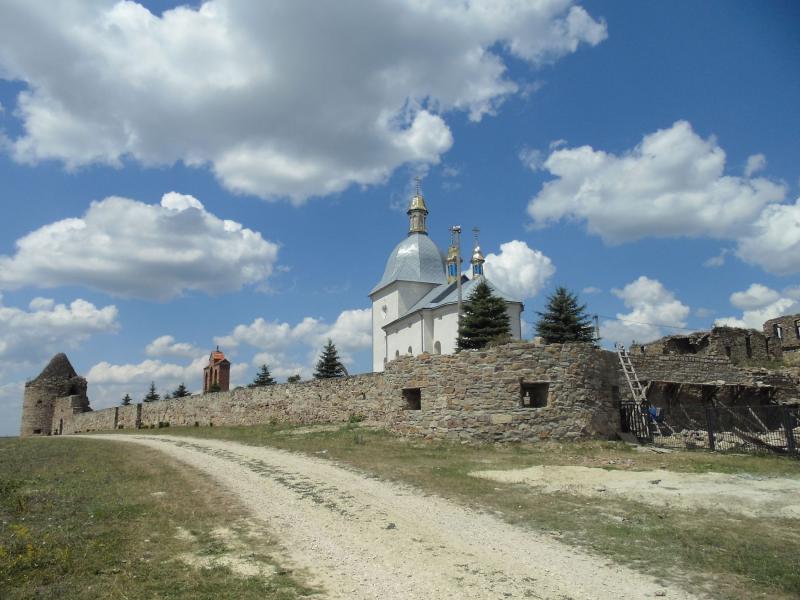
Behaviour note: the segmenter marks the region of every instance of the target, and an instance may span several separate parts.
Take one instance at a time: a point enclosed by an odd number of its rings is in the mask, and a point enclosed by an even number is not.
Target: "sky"
[[[232,361],[232,385],[247,385],[264,362],[279,381],[295,373],[309,378],[324,341],[332,338],[352,374],[370,370],[370,290],[380,280],[389,252],[407,233],[406,206],[418,176],[430,211],[428,222],[431,239],[446,248],[450,225],[462,225],[466,254],[477,226],[488,279],[524,301],[524,335],[533,336],[535,320],[556,286],[568,287],[599,317],[603,343],[642,341],[719,324],[759,328],[766,318],[800,311],[800,17],[800,4],[790,1],[613,1],[525,0],[280,2],[218,0],[190,3],[100,0],[36,3],[5,0],[0,9],[0,436],[18,433],[24,381],[36,376],[53,354],[63,350],[88,382],[92,407],[115,406],[126,393],[140,401],[152,380],[162,394],[182,383],[197,392],[209,351],[218,345]]]

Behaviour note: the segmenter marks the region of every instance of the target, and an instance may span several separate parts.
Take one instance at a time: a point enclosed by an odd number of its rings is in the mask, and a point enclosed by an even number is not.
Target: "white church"
[[[471,278],[461,274],[458,249],[451,244],[446,257],[428,235],[426,221],[428,210],[419,188],[412,198],[407,212],[410,223],[408,236],[397,245],[389,256],[382,279],[369,294],[372,301],[373,372],[383,371],[386,363],[403,355],[417,355],[425,352],[433,354],[451,354],[455,352],[458,329],[458,298],[457,277],[461,276],[463,302],[467,301],[478,282],[483,278],[495,295],[505,300],[509,317],[512,338],[519,339],[521,335],[521,316],[523,304],[499,289],[484,275],[484,259],[477,241],[471,257]]]

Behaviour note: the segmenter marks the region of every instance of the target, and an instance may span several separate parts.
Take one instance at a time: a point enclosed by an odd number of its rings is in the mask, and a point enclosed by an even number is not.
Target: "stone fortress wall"
[[[468,441],[531,441],[546,439],[610,438],[619,428],[619,401],[630,396],[615,353],[580,343],[541,345],[529,342],[517,342],[493,348],[450,355],[422,355],[391,360],[384,372],[343,378],[250,388],[84,412],[72,397],[56,400],[51,431],[65,433],[159,427],[225,425],[344,423],[354,419],[410,436]],[[690,383],[725,383],[756,387],[779,384],[775,396],[789,402],[800,397],[797,379],[761,370],[738,368],[725,358],[684,355],[633,355],[632,360],[642,381],[680,381]]]
[[[250,425],[274,422],[302,424],[321,423],[344,423],[354,419],[409,435],[436,438],[490,441],[515,441],[552,438],[609,437],[618,428],[618,412],[613,403],[619,383],[613,354],[586,344],[557,344],[541,346],[522,341],[482,351],[467,351],[453,355],[427,355],[400,358],[389,363],[384,373],[235,390],[74,414],[64,419],[62,433],[169,426]],[[530,395],[523,404],[522,388],[536,388],[538,405],[533,407]]]

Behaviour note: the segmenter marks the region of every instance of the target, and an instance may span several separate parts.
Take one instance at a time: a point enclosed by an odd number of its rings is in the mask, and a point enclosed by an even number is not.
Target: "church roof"
[[[458,300],[457,282],[450,283],[445,283],[434,288],[424,296],[404,314],[385,326],[385,327],[403,319],[414,313],[425,309],[429,310],[438,308],[445,305],[456,304]],[[466,303],[481,279],[476,278],[470,279],[462,274],[462,301]],[[500,289],[485,277],[484,279],[494,295],[504,300],[508,303],[517,303],[521,304],[521,301]]]
[[[388,259],[382,279],[373,289],[370,294],[374,293],[395,281],[405,281],[441,284],[446,283],[445,264],[445,259],[441,252],[434,242],[425,233],[412,233],[395,247]]]

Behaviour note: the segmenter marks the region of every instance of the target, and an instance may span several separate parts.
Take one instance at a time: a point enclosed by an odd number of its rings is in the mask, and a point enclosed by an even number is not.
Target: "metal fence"
[[[703,448],[711,450],[775,453],[800,457],[800,408],[774,405],[738,406],[731,407],[720,404],[710,405],[695,404],[691,406],[674,405],[667,409],[657,409],[632,403],[622,403],[621,408],[622,431],[635,435],[639,441],[669,448]]]

